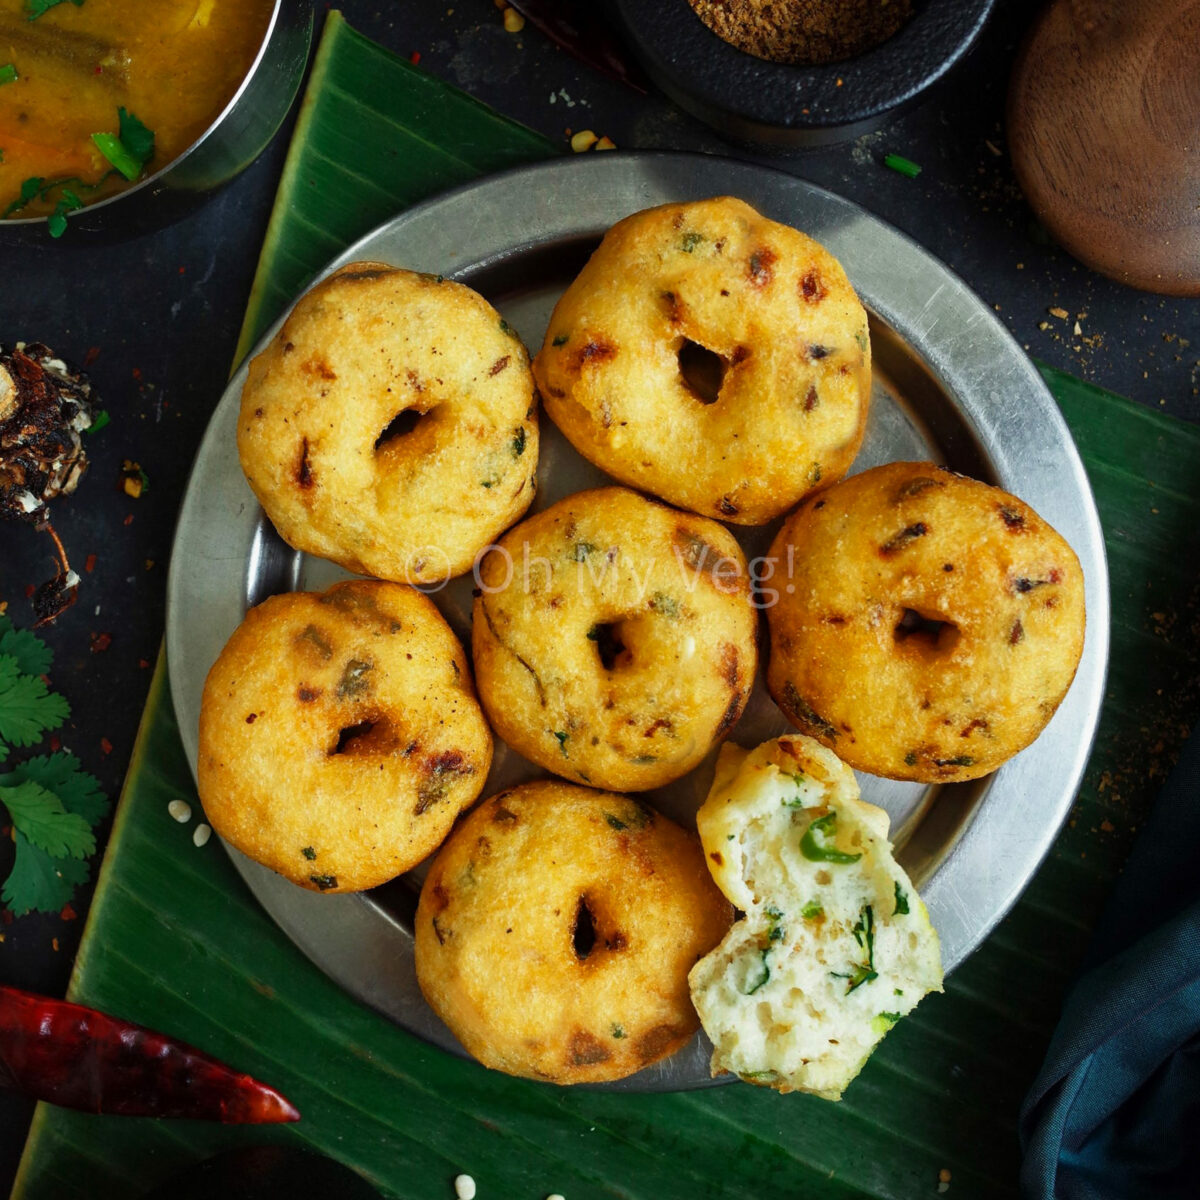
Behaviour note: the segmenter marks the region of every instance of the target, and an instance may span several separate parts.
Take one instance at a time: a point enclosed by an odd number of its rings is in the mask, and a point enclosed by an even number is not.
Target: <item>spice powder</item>
[[[912,0],[688,0],[695,13],[719,37],[744,52],[774,62],[808,66],[836,62],[867,51],[894,35],[912,16]]]

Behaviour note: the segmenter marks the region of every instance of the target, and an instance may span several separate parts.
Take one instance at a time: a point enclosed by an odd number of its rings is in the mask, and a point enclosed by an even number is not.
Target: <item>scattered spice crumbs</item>
[[[574,133],[568,128],[565,132],[569,138],[572,150],[576,153],[581,153],[591,150],[611,150],[616,148],[616,144],[607,136],[598,136],[590,129],[582,130]]]
[[[149,479],[139,463],[132,460],[124,459],[119,479],[120,490],[133,499],[139,499],[149,488]]]

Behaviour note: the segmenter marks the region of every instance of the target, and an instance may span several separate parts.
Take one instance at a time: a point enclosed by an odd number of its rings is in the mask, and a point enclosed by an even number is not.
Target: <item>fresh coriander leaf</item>
[[[899,881],[895,881],[894,888],[895,900],[894,915],[906,915],[910,912],[907,894],[903,890],[900,885]],[[0,641],[0,647],[4,644]]]
[[[21,182],[17,199],[13,200],[4,210],[0,216],[7,217],[22,209],[40,194],[45,184],[45,177],[30,177]]]
[[[0,739],[12,745],[27,746],[36,744],[43,732],[58,728],[70,714],[70,708],[65,698],[55,693],[51,693],[41,678],[21,673],[17,659],[11,655],[0,653]]]
[[[136,115],[119,106],[118,111],[120,140],[134,158],[144,165],[153,155],[155,148],[155,134]]]
[[[93,434],[99,432],[109,424],[111,419],[109,412],[105,409],[101,409],[96,413],[90,426],[81,431],[86,434]]]
[[[67,812],[79,815],[93,828],[101,822],[109,811],[109,802],[96,779],[82,768],[78,758],[67,752],[59,752],[49,756],[40,756],[23,761],[7,775],[0,776],[0,787],[32,781],[56,795]]]
[[[14,865],[0,893],[0,897],[17,917],[33,910],[51,913],[58,913],[70,899],[76,886],[85,882],[88,876],[88,868],[85,861],[74,859],[54,859],[44,851],[33,845],[18,831],[14,831],[16,852]]]
[[[813,899],[806,903],[801,910],[801,916],[805,919],[815,919],[824,915],[824,911],[822,903],[818,899]]]
[[[119,133],[101,132],[92,134],[92,141],[108,161],[129,181],[136,180],[154,152],[155,136],[138,118],[123,107],[118,107]]]
[[[0,67],[0,85],[15,82],[19,79],[17,70],[14,64],[8,63]]]
[[[56,858],[85,858],[95,851],[95,839],[87,821],[80,815],[67,812],[59,798],[32,779],[11,787],[0,787],[0,802],[7,808],[14,827],[34,845]]]
[[[26,0],[27,20],[34,21],[50,9],[65,1],[63,0]],[[85,0],[69,0],[76,7],[81,7]]]
[[[17,630],[8,618],[0,616],[0,655],[7,655],[16,659],[19,671],[26,675],[40,676],[48,673],[53,662],[53,653],[44,641],[28,630]]]
[[[67,213],[83,208],[83,203],[76,193],[64,187],[54,209],[47,219],[48,230],[52,238],[60,238],[67,228]]]

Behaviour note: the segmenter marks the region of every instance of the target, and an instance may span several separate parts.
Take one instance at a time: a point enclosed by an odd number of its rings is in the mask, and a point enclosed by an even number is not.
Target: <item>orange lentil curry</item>
[[[239,86],[265,37],[274,0],[20,0],[0,1],[0,215],[19,217],[64,213],[117,192],[175,159],[211,124]]]

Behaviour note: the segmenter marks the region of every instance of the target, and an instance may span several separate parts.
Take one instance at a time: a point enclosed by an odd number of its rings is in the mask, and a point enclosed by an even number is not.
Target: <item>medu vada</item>
[[[251,361],[242,394],[237,436],[240,461],[252,489],[281,536],[294,548],[335,561],[350,571],[412,584],[441,582],[468,569],[478,551],[523,514],[534,496],[538,433],[533,383],[525,347],[500,315],[477,292],[451,281],[366,261],[342,267],[303,296],[267,348]]]
[[[610,790],[635,791],[660,786],[692,770],[739,719],[751,690],[757,663],[756,625],[746,561],[736,539],[717,522],[674,510],[626,489],[611,487],[576,493],[511,529],[477,567],[472,640],[479,695],[496,733],[521,754],[556,774]]]
[[[326,893],[371,888],[415,866],[441,843],[456,816],[481,793],[490,766],[493,740],[474,693],[464,649],[428,597],[404,585],[366,580],[338,584],[323,593],[277,594],[248,612],[208,673],[202,697],[198,762],[199,795],[212,828],[237,849],[301,886]]]
[[[700,1025],[688,995],[687,973],[725,934],[733,915],[708,873],[698,839],[637,800],[554,781],[541,781],[504,791],[480,805],[457,827],[434,859],[422,889],[415,922],[415,962],[418,982],[427,1001],[467,1050],[486,1066],[515,1075],[563,1084],[620,1079],[678,1050]]]
[[[895,779],[931,782],[969,779],[991,772],[1037,737],[1067,693],[1082,654],[1085,626],[1084,581],[1079,561],[1068,543],[1027,504],[998,488],[930,464],[897,462],[864,471],[808,500],[785,523],[771,548],[778,602],[768,608],[771,648],[767,677],[770,693],[791,722],[859,770]]]
[[[580,453],[621,482],[648,491],[680,507],[739,524],[762,524],[788,510],[813,489],[842,477],[863,440],[871,383],[867,316],[837,259],[796,229],[768,220],[740,200],[727,197],[659,207],[634,214],[613,226],[555,308],[533,368],[546,410]]]

